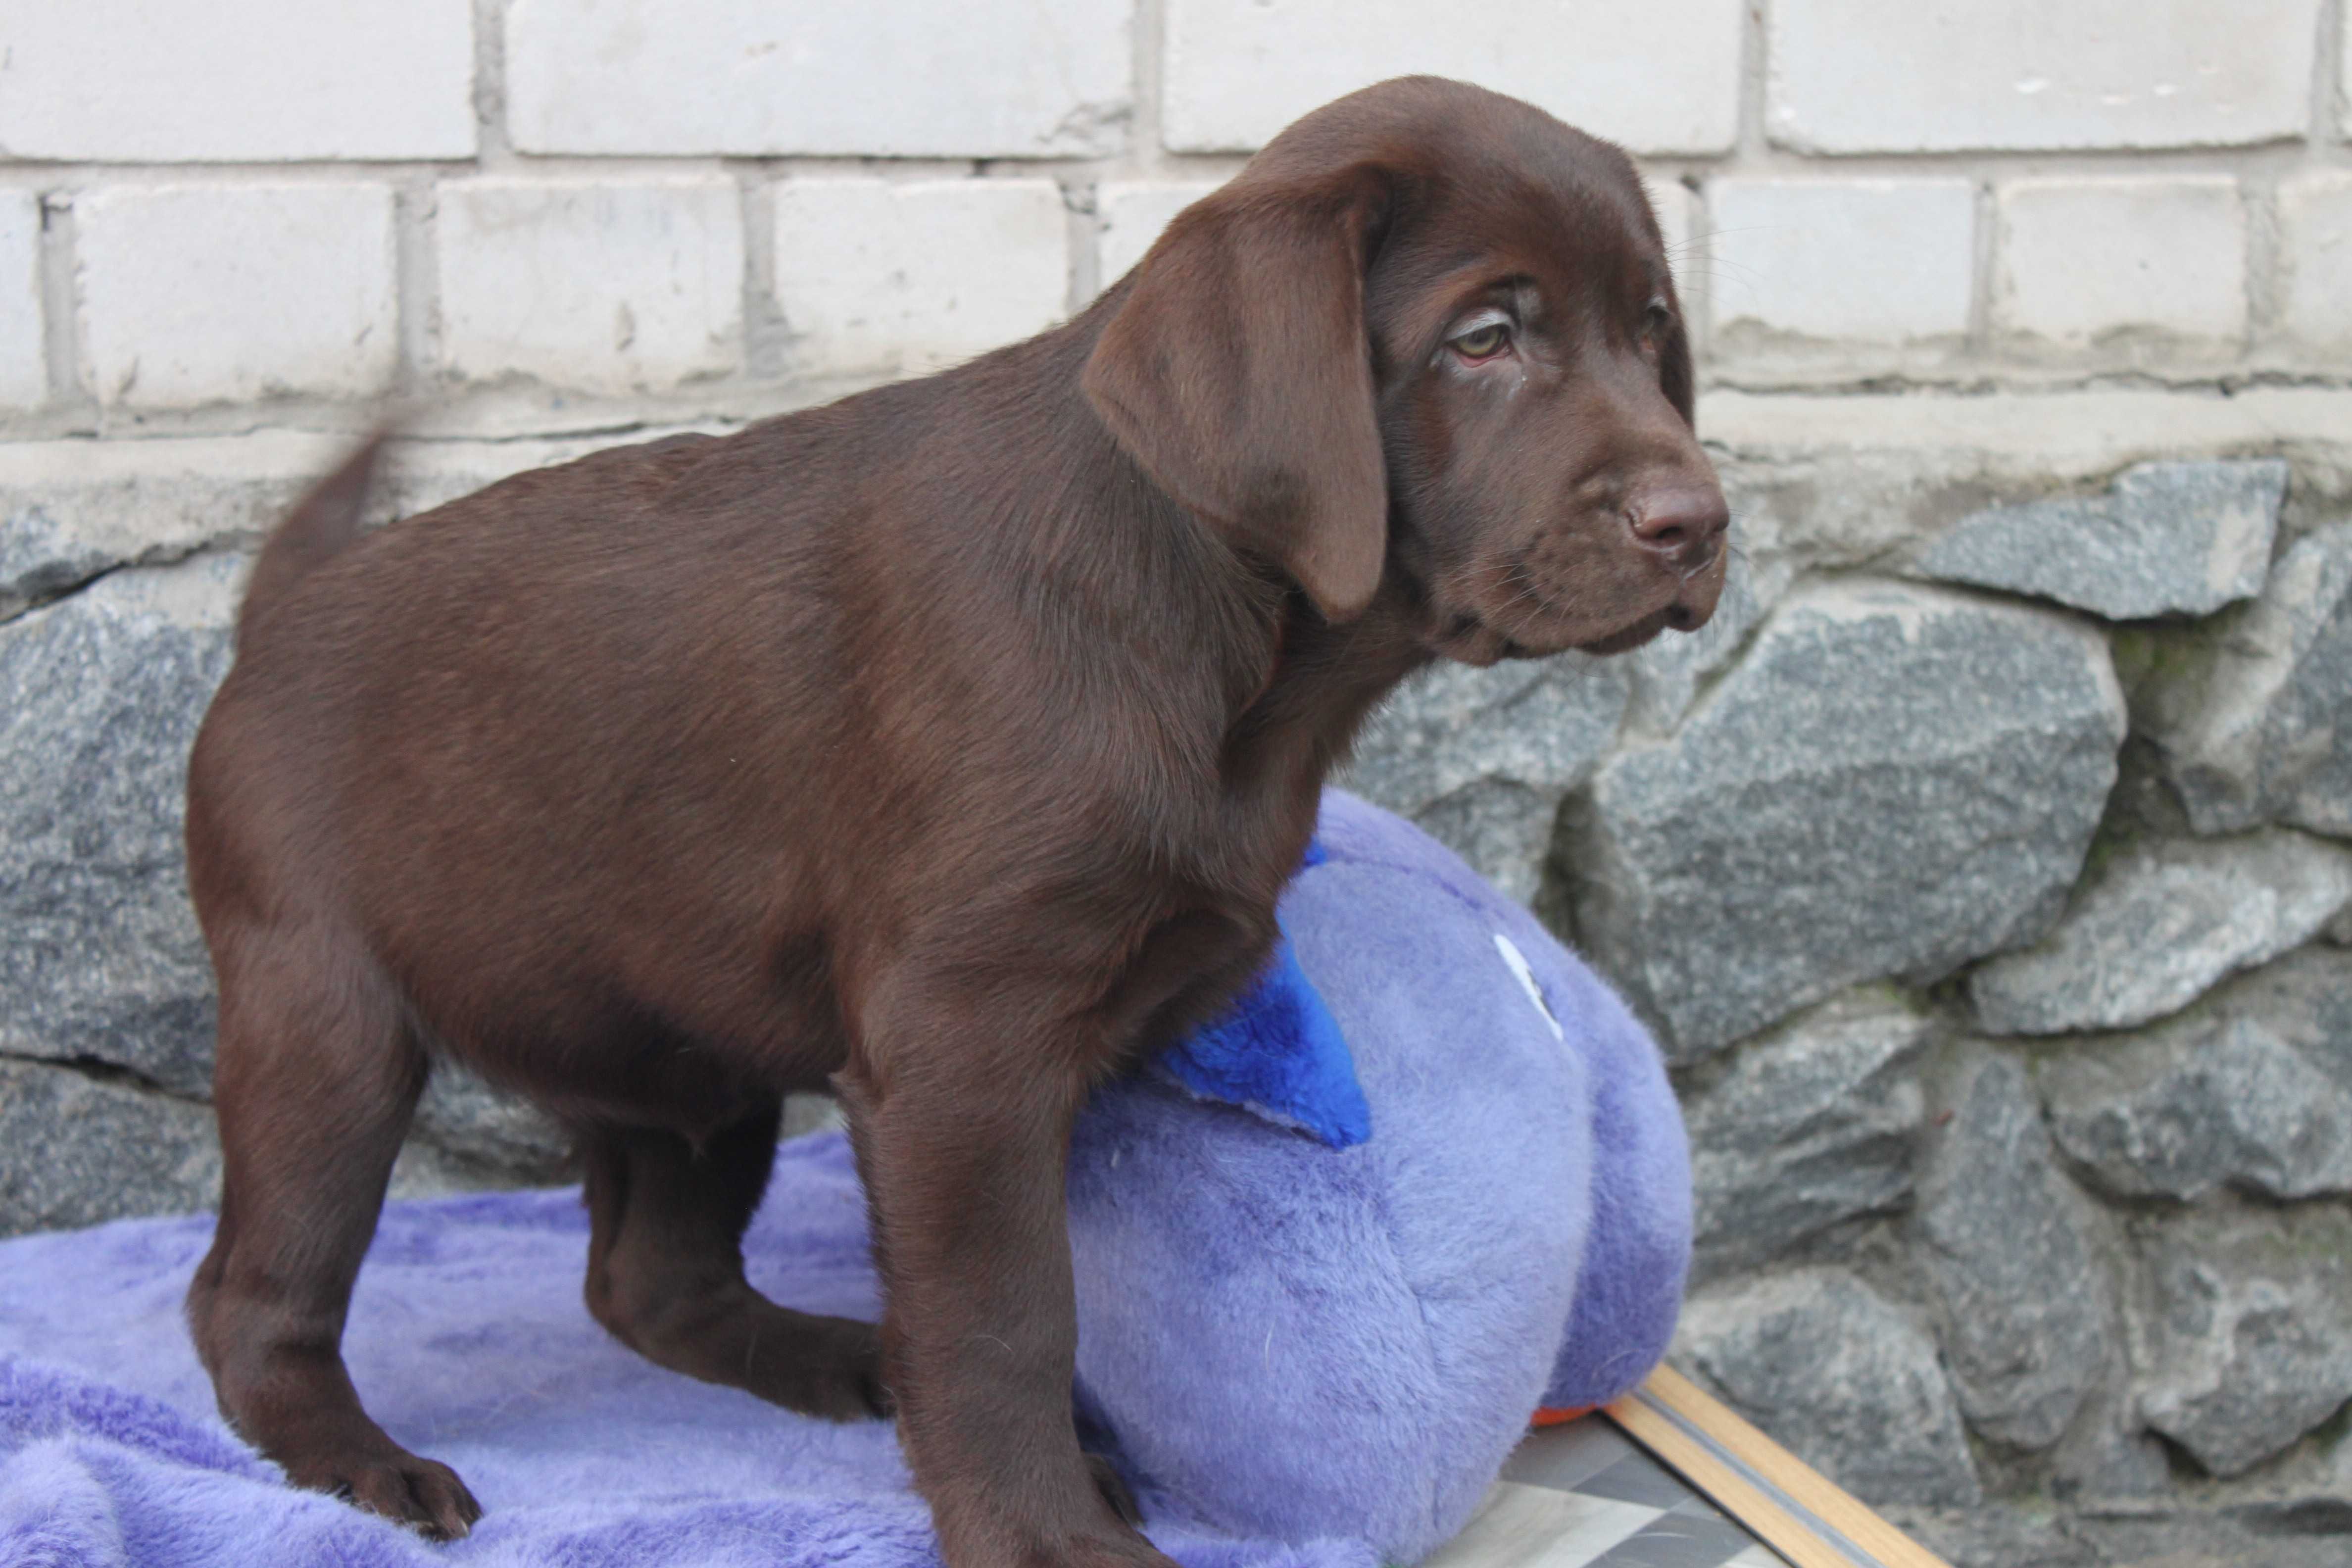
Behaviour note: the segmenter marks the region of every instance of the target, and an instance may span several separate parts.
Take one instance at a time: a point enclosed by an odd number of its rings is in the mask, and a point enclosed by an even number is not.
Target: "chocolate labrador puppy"
[[[192,887],[221,985],[216,1099],[226,1164],[219,1230],[188,1299],[194,1338],[229,1420],[291,1476],[442,1538],[464,1534],[480,1510],[451,1469],[403,1449],[362,1411],[339,1352],[349,1295],[429,1062],[449,1057],[534,1100],[578,1131],[592,1217],[586,1304],[613,1334],[660,1364],[832,1419],[890,1412],[953,1566],[1159,1562],[1073,1434],[1074,1306],[1063,1197],[1068,1130],[1088,1093],[1234,996],[1269,954],[1277,896],[1303,857],[1324,780],[1370,708],[1424,662],[1625,649],[1708,617],[1722,583],[1726,505],[1692,432],[1692,372],[1674,284],[1641,183],[1622,153],[1515,100],[1432,78],[1362,90],[1305,118],[1172,225],[1140,265],[1071,323],[953,370],[716,437],[677,437],[525,475],[363,538],[355,526],[374,443],[307,500],[262,552],[241,616],[239,656],[194,744],[187,815]],[[888,1304],[880,1328],[779,1309],[745,1284],[739,1238],[763,1190],[785,1094],[830,1086],[848,1110]]]

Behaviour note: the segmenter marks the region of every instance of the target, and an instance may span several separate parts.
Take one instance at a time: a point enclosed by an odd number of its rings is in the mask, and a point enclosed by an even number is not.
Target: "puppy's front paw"
[[[943,1557],[950,1568],[1177,1568],[1141,1534],[1142,1518],[1130,1489],[1108,1459],[1099,1455],[1084,1454],[1085,1471],[1091,1489],[1117,1518],[1106,1517],[1090,1499],[1068,1498],[1076,1507],[1058,1523],[1018,1521],[994,1510],[934,1507],[934,1518],[940,1521]],[[974,1515],[990,1520],[975,1529]]]
[[[439,1542],[465,1538],[484,1510],[453,1469],[444,1464],[395,1449],[392,1454],[344,1459],[331,1458],[288,1468],[289,1479],[297,1487],[330,1492]]]
[[[1055,1568],[1178,1568],[1171,1559],[1158,1551],[1139,1533],[1122,1531],[1116,1535],[1084,1536],[1071,1542]]]

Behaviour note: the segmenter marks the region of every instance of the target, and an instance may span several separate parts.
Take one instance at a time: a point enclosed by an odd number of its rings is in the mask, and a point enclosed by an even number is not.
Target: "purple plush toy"
[[[1191,1515],[1244,1536],[1367,1538],[1389,1561],[1414,1561],[1462,1527],[1536,1409],[1601,1404],[1633,1388],[1665,1352],[1690,1254],[1691,1197],[1685,1131],[1655,1046],[1614,994],[1528,915],[1412,826],[1343,794],[1328,793],[1309,860],[1282,901],[1286,952],[1234,1021],[1186,1043],[1156,1070],[1098,1097],[1078,1126],[1068,1192],[1079,1300],[1081,1404],[1146,1488]]]
[[[1530,919],[1412,826],[1337,793],[1327,797],[1316,855],[1283,902],[1287,956],[1232,1016],[1097,1100],[1081,1121],[1069,1184],[1081,1319],[1080,1409],[1140,1484],[1151,1537],[1188,1568],[1372,1568],[1421,1556],[1464,1521],[1536,1406],[1600,1402],[1636,1383],[1666,1345],[1686,1264],[1690,1213],[1685,1137],[1655,1051],[1616,999]],[[587,1217],[569,1189],[389,1205],[356,1289],[345,1350],[365,1401],[397,1439],[455,1464],[489,1510],[471,1538],[445,1548],[320,1494],[296,1492],[220,1423],[178,1312],[190,1273],[210,1240],[211,1216],[135,1221],[0,1242],[0,1561],[73,1568],[268,1568],[331,1562],[351,1568],[719,1568],[854,1563],[860,1568],[937,1568],[936,1543],[887,1424],[824,1424],[659,1370],[612,1341],[580,1304]],[[844,1138],[824,1132],[788,1143],[744,1246],[751,1281],[790,1306],[865,1317],[878,1310],[860,1194]]]

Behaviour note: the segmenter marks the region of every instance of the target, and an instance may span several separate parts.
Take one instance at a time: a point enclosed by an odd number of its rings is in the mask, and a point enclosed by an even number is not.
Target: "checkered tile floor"
[[[1458,1537],[1426,1562],[1427,1568],[1787,1568],[1783,1560],[1596,1415],[1528,1436],[1504,1468],[1503,1477]]]

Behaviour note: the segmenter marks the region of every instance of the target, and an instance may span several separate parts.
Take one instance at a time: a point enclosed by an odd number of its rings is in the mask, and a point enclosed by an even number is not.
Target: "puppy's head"
[[[1227,185],[1180,214],[1140,265],[1092,352],[1084,388],[1115,436],[1157,481],[1243,551],[1275,563],[1335,622],[1357,616],[1384,587],[1398,596],[1430,649],[1475,664],[1580,647],[1608,653],[1639,645],[1667,626],[1694,630],[1711,616],[1724,579],[1726,503],[1692,431],[1693,371],[1674,284],[1644,191],[1624,153],[1517,100],[1453,81],[1412,77],[1357,92],[1293,124]]]

